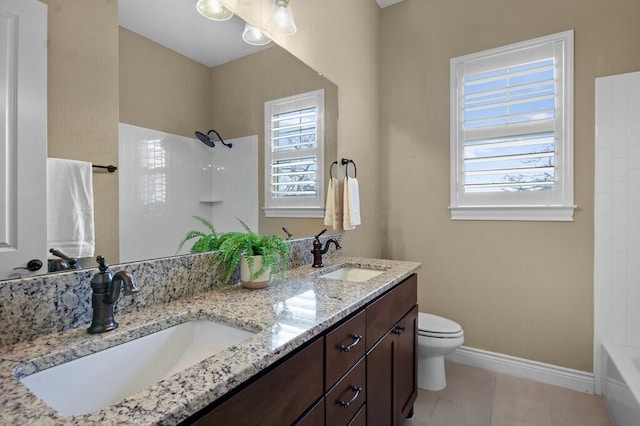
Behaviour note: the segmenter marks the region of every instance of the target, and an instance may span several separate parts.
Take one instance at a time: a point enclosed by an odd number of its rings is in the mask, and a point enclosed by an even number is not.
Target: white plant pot
[[[269,278],[271,270],[268,267],[265,272],[251,281],[250,279],[251,273],[246,257],[242,254],[240,261],[240,279],[243,286],[250,289],[257,289],[264,288],[270,285],[271,282]],[[258,272],[262,267],[262,255],[257,255],[252,257],[254,258],[253,270]]]

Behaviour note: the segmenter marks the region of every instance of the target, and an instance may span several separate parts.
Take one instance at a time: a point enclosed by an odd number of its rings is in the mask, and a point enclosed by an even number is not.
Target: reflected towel
[[[337,178],[330,178],[328,183],[328,187],[327,191],[324,224],[328,226],[332,226],[333,229],[339,229],[339,219],[340,215],[339,206],[339,199],[338,182]]]
[[[359,188],[357,179],[355,178],[346,177],[344,182],[343,219],[343,230],[353,230],[356,226],[361,224],[359,194]]]
[[[47,248],[56,248],[68,256],[76,258],[93,257],[95,248],[94,217],[92,175],[92,165],[88,162],[51,158],[47,158]]]

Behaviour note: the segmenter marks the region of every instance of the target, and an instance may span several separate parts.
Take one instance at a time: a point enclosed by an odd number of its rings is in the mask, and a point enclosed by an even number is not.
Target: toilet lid
[[[419,313],[418,324],[419,334],[440,335],[450,335],[454,334],[457,335],[462,334],[462,327],[455,322],[448,319],[431,314],[425,313]]]

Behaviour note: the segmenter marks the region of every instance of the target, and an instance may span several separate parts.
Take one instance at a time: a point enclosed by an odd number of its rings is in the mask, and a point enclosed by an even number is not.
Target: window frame
[[[312,218],[324,218],[324,161],[325,139],[324,131],[325,121],[325,104],[324,89],[319,89],[265,102],[264,129],[264,165],[265,169],[264,196],[264,207],[265,217]],[[280,106],[290,103],[299,105],[311,101],[317,109],[315,157],[316,161],[316,195],[312,197],[277,198],[272,196],[271,186],[272,182],[272,162],[274,158],[271,145],[271,123],[274,110]],[[290,110],[294,111],[303,107],[295,107]]]
[[[450,108],[450,157],[451,165],[450,188],[450,211],[452,220],[511,220],[534,221],[572,221],[575,208],[574,202],[573,147],[573,30],[559,33],[451,59],[450,64],[451,103]],[[464,136],[463,85],[466,77],[497,69],[512,67],[536,61],[548,54],[550,50],[558,62],[554,64],[556,72],[555,103],[555,115],[553,119],[555,142],[554,168],[555,178],[554,190],[545,191],[526,191],[475,193],[464,193]],[[503,134],[509,134],[509,124],[488,128],[490,133],[496,134],[495,129],[502,129]],[[536,127],[536,122],[530,121],[523,124],[511,125],[519,128]],[[467,132],[481,136],[483,129],[474,129]]]

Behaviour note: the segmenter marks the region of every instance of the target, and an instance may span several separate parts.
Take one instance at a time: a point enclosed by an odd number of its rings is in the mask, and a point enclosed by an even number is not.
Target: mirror
[[[54,0],[43,0],[48,6],[48,122],[48,156],[88,161],[98,165],[118,164],[118,122],[193,139],[193,143],[203,145],[194,137],[194,132],[215,129],[225,140],[258,135],[258,184],[259,232],[284,235],[281,227],[286,226],[296,238],[314,235],[324,227],[321,219],[265,218],[261,208],[264,204],[264,102],[313,90],[325,89],[325,181],[329,174],[328,166],[337,155],[337,86],[272,42],[237,59],[225,49],[226,63],[212,65],[199,63],[139,34],[145,31],[118,25],[118,3],[112,0],[93,2]],[[118,205],[122,202],[118,186],[121,170],[114,173],[97,169],[93,174],[96,235],[96,254],[102,254],[112,263],[120,263],[118,225]],[[156,14],[146,24],[156,23],[164,37],[183,24],[173,7],[185,7],[197,15],[194,0],[177,2],[173,0],[120,0],[121,12],[133,3],[142,13],[153,10]],[[235,23],[210,21],[198,15],[203,25],[235,28],[234,40],[215,36],[211,49],[224,49],[239,41],[242,48],[248,46],[240,39],[244,23],[237,17]],[[191,25],[178,31],[200,38],[210,37]],[[194,220],[185,224],[185,230],[199,229],[200,224]],[[138,258],[125,261],[142,260],[158,256],[141,254]]]

